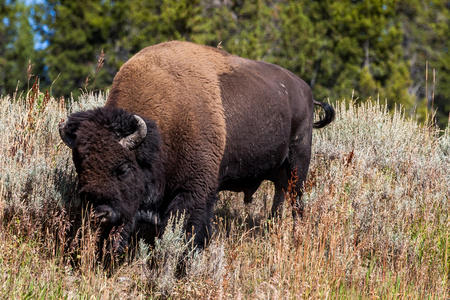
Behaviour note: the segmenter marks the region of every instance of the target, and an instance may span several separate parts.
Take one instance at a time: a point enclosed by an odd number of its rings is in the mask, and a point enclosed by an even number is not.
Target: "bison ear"
[[[147,134],[147,126],[144,120],[140,117],[136,115],[134,115],[134,116],[137,121],[137,127],[136,131],[129,135],[121,139],[119,142],[123,147],[131,150],[136,148],[136,147],[140,145],[145,138]]]
[[[66,131],[65,128],[66,128],[66,124],[67,123],[63,122],[59,124],[59,130],[60,136],[62,140],[70,149],[74,149],[76,146],[76,142],[74,137],[69,135]]]

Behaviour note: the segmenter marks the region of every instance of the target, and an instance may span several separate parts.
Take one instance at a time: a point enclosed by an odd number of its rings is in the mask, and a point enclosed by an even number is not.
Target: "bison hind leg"
[[[303,185],[306,179],[310,163],[311,153],[312,131],[309,131],[309,134],[306,134],[299,138],[292,141],[289,148],[289,167],[290,171],[288,176],[291,180],[294,172],[297,177],[296,182],[293,182],[294,186],[293,187],[296,193],[296,197],[295,202],[292,208],[292,211],[294,219],[294,226],[296,223],[297,219],[303,217],[303,213],[304,207],[302,199]]]
[[[290,145],[288,157],[274,175],[272,179],[275,186],[275,193],[271,212],[273,217],[279,215],[279,210],[285,199],[285,194],[288,190],[290,182],[294,186],[290,186],[296,194],[292,209],[292,213],[295,221],[303,216],[302,188],[308,172],[311,154],[311,135],[306,135],[301,138],[293,140]],[[297,176],[297,181],[293,180],[293,176]]]
[[[275,192],[272,205],[271,212],[271,217],[275,217],[279,216],[280,212],[280,208],[284,201],[285,197],[285,192],[288,186],[288,178],[287,174],[289,167],[288,163],[286,160],[271,179],[275,186]]]

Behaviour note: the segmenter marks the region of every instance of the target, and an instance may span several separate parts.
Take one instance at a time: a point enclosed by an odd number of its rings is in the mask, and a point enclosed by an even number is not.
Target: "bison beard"
[[[173,41],[145,48],[124,64],[116,75],[105,107],[72,114],[60,127],[61,139],[72,149],[74,162],[79,180],[79,191],[81,199],[90,203],[105,232],[120,227],[120,242],[116,244],[116,253],[122,253],[140,222],[156,224],[162,231],[171,215],[181,212],[185,213],[185,231],[195,235],[194,244],[201,248],[211,232],[210,226],[217,192],[223,190],[245,192],[245,202],[250,202],[253,194],[263,180],[271,180],[276,185],[272,211],[275,216],[282,201],[293,170],[297,170],[298,181],[295,191],[301,199],[301,188],[308,171],[311,152],[312,129],[324,127],[334,119],[334,111],[331,106],[314,100],[309,86],[294,74],[276,65],[244,59],[213,48],[190,43]],[[325,117],[314,124],[313,105],[320,105],[325,110]]]

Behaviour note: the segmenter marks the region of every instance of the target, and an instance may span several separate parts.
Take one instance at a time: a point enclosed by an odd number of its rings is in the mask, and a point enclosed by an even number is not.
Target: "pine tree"
[[[450,47],[450,40],[446,37],[450,36],[450,1],[442,0],[424,1],[414,0],[412,1],[398,1],[396,8],[396,13],[402,25],[404,57],[410,64],[409,71],[412,80],[409,87],[409,92],[415,96],[417,105],[421,120],[427,120],[426,112],[430,114],[432,108],[437,109],[437,119],[442,127],[447,126],[449,118],[450,108],[450,71],[449,67],[450,57],[449,51]],[[436,74],[434,108],[432,97],[433,93],[433,68]],[[429,67],[428,85],[426,82],[426,70],[427,62]]]
[[[41,25],[41,33],[49,43],[49,47],[45,50],[46,64],[50,81],[57,79],[52,89],[56,95],[76,96],[83,90],[91,91],[95,80],[95,89],[103,89],[108,87],[112,82],[114,75],[122,64],[138,51],[147,46],[172,39],[184,40],[189,38],[191,31],[190,25],[193,12],[197,1],[183,1],[173,0],[151,1],[141,0],[119,1],[106,0],[102,1],[86,0],[74,1],[64,0],[60,1],[49,0],[40,5],[40,17],[45,20]],[[102,49],[106,56],[104,64],[101,70],[97,70],[97,63]]]
[[[63,96],[70,97],[72,94],[76,96],[91,82],[96,78],[96,63],[101,52],[103,46],[106,42],[109,31],[108,26],[113,21],[107,17],[108,10],[103,10],[108,3],[101,5],[101,2],[90,0],[71,1],[67,0],[58,1],[54,0],[46,0],[40,7],[40,17],[45,21],[41,25],[41,33],[50,45],[43,51],[45,58],[45,63],[48,70],[48,77],[49,81],[54,81],[52,88],[53,93],[58,96]]]
[[[75,1],[61,0],[48,0],[40,4],[35,22],[39,25],[40,32],[49,45],[42,54],[45,58],[47,84],[58,78],[53,86],[54,95],[78,95],[80,89],[92,90],[94,80],[96,89],[107,88],[121,65],[133,55],[146,46],[170,40],[185,40],[220,47],[231,53],[245,57],[275,63],[290,70],[310,84],[316,98],[342,99],[350,97],[354,92],[360,101],[379,98],[391,108],[400,103],[407,112],[431,110],[431,74],[429,81],[428,99],[425,99],[425,63],[429,60],[430,70],[436,69],[436,91],[434,101],[441,124],[446,122],[450,108],[450,72],[448,68],[450,40],[444,37],[450,36],[450,6],[447,0],[422,1],[388,0],[363,1],[359,0],[325,1],[291,0],[182,0],[160,0],[156,1],[136,0],[122,1],[106,0],[102,1],[86,0]],[[27,53],[25,40],[31,37],[24,34],[20,40],[3,26],[0,31],[0,39],[10,39],[6,44],[11,45],[14,41],[23,54]],[[7,47],[0,46],[1,79],[8,61]],[[102,49],[106,55],[103,69],[97,74],[96,64]],[[2,10],[3,25],[10,21],[3,3]],[[24,29],[20,32],[31,32],[29,27]],[[91,81],[86,85],[87,76]]]
[[[196,43],[213,46],[225,45],[230,45],[237,42],[236,37],[239,31],[238,19],[236,11],[233,10],[234,4],[230,1],[203,1],[198,5],[196,7],[193,16],[190,21],[190,25],[192,29],[191,40]]]
[[[407,63],[402,60],[403,51],[399,23],[395,21],[394,0],[362,1],[301,1],[284,1],[281,5],[281,39],[282,47],[277,61],[307,81],[313,90],[316,97],[320,99],[327,98],[336,99],[349,97],[354,89],[359,99],[377,98],[379,93],[381,99],[387,98],[391,100],[390,105],[395,101],[410,109],[413,105],[412,97],[408,93],[408,87],[410,83],[407,67]]]
[[[15,91],[22,92],[28,87],[28,82],[32,74],[39,71],[41,65],[36,51],[34,48],[34,33],[28,18],[30,15],[30,8],[20,1],[10,1],[6,4],[3,0],[0,4],[0,94],[13,94]],[[29,66],[35,66],[34,70],[28,71]]]

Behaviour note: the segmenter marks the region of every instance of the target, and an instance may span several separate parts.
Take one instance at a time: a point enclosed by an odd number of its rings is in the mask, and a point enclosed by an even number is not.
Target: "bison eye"
[[[130,172],[132,169],[129,163],[123,163],[121,164],[115,168],[114,172],[117,177],[117,178],[122,179],[126,178],[130,173]]]

